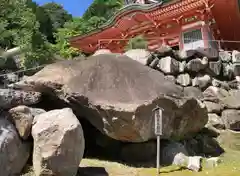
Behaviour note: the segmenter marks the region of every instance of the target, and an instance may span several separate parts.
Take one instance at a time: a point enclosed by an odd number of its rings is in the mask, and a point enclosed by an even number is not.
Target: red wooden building
[[[70,42],[73,47],[81,49],[84,53],[92,53],[101,48],[109,49],[113,52],[122,52],[129,39],[142,34],[148,41],[148,46],[150,50],[154,50],[164,43],[173,47],[178,47],[184,50],[193,49],[199,47],[220,47],[224,49],[240,49],[240,22],[240,0],[174,0],[167,3],[139,4],[134,4],[128,5],[118,11],[114,17],[108,21],[105,25],[94,31],[86,35],[71,37]]]

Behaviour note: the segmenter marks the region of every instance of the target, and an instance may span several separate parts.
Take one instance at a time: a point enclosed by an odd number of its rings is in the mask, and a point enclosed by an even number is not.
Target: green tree
[[[123,7],[124,1],[125,0],[94,0],[90,7],[87,9],[83,16],[84,19],[89,19],[94,16],[98,17],[102,17],[106,19],[109,19],[116,11],[122,7]]]
[[[83,34],[84,28],[84,27],[86,28],[88,26],[84,26],[84,20],[81,18],[73,18],[73,20],[65,23],[64,27],[58,29],[56,35],[55,33],[56,43],[57,44],[53,45],[53,46],[56,53],[65,58],[72,58],[77,56],[81,54],[81,52],[74,48],[70,46],[69,41],[69,37],[71,37],[77,35]]]
[[[143,37],[145,36],[139,35],[135,37],[130,39],[125,49],[125,50],[136,49],[147,49],[147,40]]]
[[[53,31],[57,31],[58,28],[62,28],[64,26],[65,22],[70,21],[72,19],[72,15],[71,15],[64,9],[62,5],[55,3],[51,2],[53,3],[48,3],[43,5],[42,7],[44,11],[45,12],[47,13],[51,20],[53,28]]]
[[[45,37],[39,30],[40,25],[32,9],[28,7],[26,0],[7,0],[3,1],[0,1],[0,47],[6,49],[14,47],[19,46],[27,50],[22,59],[23,66],[28,67],[34,65],[38,65],[43,63],[47,63],[50,59],[51,54],[51,50],[47,41]]]

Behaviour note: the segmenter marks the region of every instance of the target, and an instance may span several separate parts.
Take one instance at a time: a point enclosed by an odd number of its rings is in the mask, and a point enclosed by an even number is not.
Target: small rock
[[[233,73],[233,65],[232,64],[224,63],[223,64],[223,76],[228,79],[231,80],[232,79],[234,74]]]
[[[13,107],[10,111],[9,109],[10,118],[13,123],[18,131],[19,134],[22,139],[26,140],[29,136],[31,132],[32,124],[34,116],[45,112],[44,110],[38,109],[30,108],[26,106],[19,106],[14,108]]]
[[[159,62],[159,59],[156,57],[150,64],[149,66],[154,69],[156,68]]]
[[[34,171],[36,176],[47,175],[52,175],[65,176],[69,175],[73,176],[77,174],[78,168],[81,160],[83,156],[85,145],[82,127],[78,120],[70,108],[65,108],[61,110],[54,110],[38,115],[34,119],[32,130],[32,135],[34,140],[33,161],[33,165]]]
[[[231,66],[233,67],[233,72],[234,76],[240,76],[240,63],[235,63]]]
[[[211,77],[208,75],[202,75],[204,76],[199,76],[195,77],[192,81],[192,85],[195,87],[205,88],[206,87],[211,83]]]
[[[208,116],[208,122],[206,126],[208,127],[211,126],[217,129],[224,129],[225,127],[223,120],[216,114],[212,113],[209,113]]]
[[[209,63],[209,61],[207,57],[203,57],[201,62],[202,62],[203,65],[207,67],[207,66]]]
[[[231,90],[230,92],[229,90],[229,96],[227,96],[221,99],[222,102],[227,109],[239,109],[240,107],[240,91],[238,90],[234,90],[236,91]]]
[[[218,114],[223,110],[224,106],[223,105],[219,103],[215,103],[210,101],[206,101],[204,102],[207,108],[209,114],[210,113],[217,113]]]
[[[216,79],[213,79],[212,81],[212,85],[215,87],[219,87],[225,89],[226,90],[230,90],[230,87],[228,83],[224,81],[220,81]]]
[[[192,97],[197,99],[201,99],[199,100],[203,99],[203,95],[201,90],[198,88],[190,86],[191,87],[184,87],[184,96],[187,97]]]
[[[189,74],[187,73],[185,74],[181,74],[177,76],[177,83],[183,86],[187,86],[191,84],[191,79]]]
[[[182,61],[184,62],[179,62],[179,73],[183,73],[185,70],[186,65],[186,61]]]
[[[199,171],[201,168],[201,161],[202,157],[198,156],[192,156],[194,157],[189,157],[188,162],[187,168],[190,170],[197,172],[199,172]]]
[[[218,103],[224,98],[228,96],[229,96],[228,90],[227,92],[225,89],[224,89],[212,86],[209,86],[203,93],[204,99],[205,101],[209,101],[213,102]]]
[[[9,73],[5,75],[4,78],[7,82],[8,83],[14,83],[18,81],[19,81],[19,79],[18,75],[17,75],[13,73]]]
[[[235,63],[239,63],[240,61],[240,52],[235,50],[233,51],[232,52],[232,62]]]
[[[184,50],[180,50],[175,53],[175,57],[179,59],[180,60],[188,60],[194,57],[196,53],[196,50],[186,50],[188,51]]]
[[[129,50],[123,54],[134,60],[144,65],[148,65],[150,61],[153,58],[150,52],[144,49],[133,49]]]
[[[205,69],[206,67],[207,66],[202,64],[202,60],[198,58],[196,59],[194,59],[188,62],[186,65],[187,70],[194,72],[199,72],[201,70]]]
[[[161,47],[159,47],[159,48],[155,50],[154,54],[155,54],[159,57],[173,56],[173,51],[171,47],[167,45],[161,45]]]
[[[170,57],[165,57],[161,59],[160,59],[159,63],[157,67],[163,72],[166,74],[174,74],[179,72],[179,62],[176,60]]]
[[[227,129],[236,130],[234,131],[239,131],[240,129],[240,110],[236,110],[226,109],[228,110],[224,110],[222,113],[222,117],[221,117]]]
[[[220,51],[219,53],[219,57],[221,61],[226,62],[227,62],[227,63],[231,61],[232,57],[231,59],[231,54],[229,52],[225,51]]]
[[[206,163],[205,164],[207,168],[214,168],[218,166],[221,162],[220,158],[218,157],[213,157],[206,159]]]
[[[220,60],[218,61],[213,61],[209,62],[209,72],[212,74],[210,75],[216,76],[220,75],[220,74],[222,70],[222,61]]]

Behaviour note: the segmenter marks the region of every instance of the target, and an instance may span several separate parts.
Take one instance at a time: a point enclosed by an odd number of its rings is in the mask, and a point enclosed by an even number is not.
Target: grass
[[[115,162],[106,161],[94,159],[83,159],[81,162],[78,176],[156,176],[156,168],[137,168],[129,166]],[[240,176],[240,152],[238,151],[227,150],[227,152],[220,157],[222,161],[217,167],[212,169],[204,167],[201,172],[193,172],[180,167],[174,166],[165,167],[161,168],[160,173],[161,176]],[[30,168],[29,172],[21,176],[33,176],[34,174]],[[204,161],[203,164],[204,166]]]

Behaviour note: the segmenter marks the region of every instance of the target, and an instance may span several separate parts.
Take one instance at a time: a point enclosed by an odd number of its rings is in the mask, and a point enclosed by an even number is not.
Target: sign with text
[[[155,123],[155,135],[160,136],[158,135],[162,135],[162,113],[163,109],[159,107],[158,107],[154,109]]]

